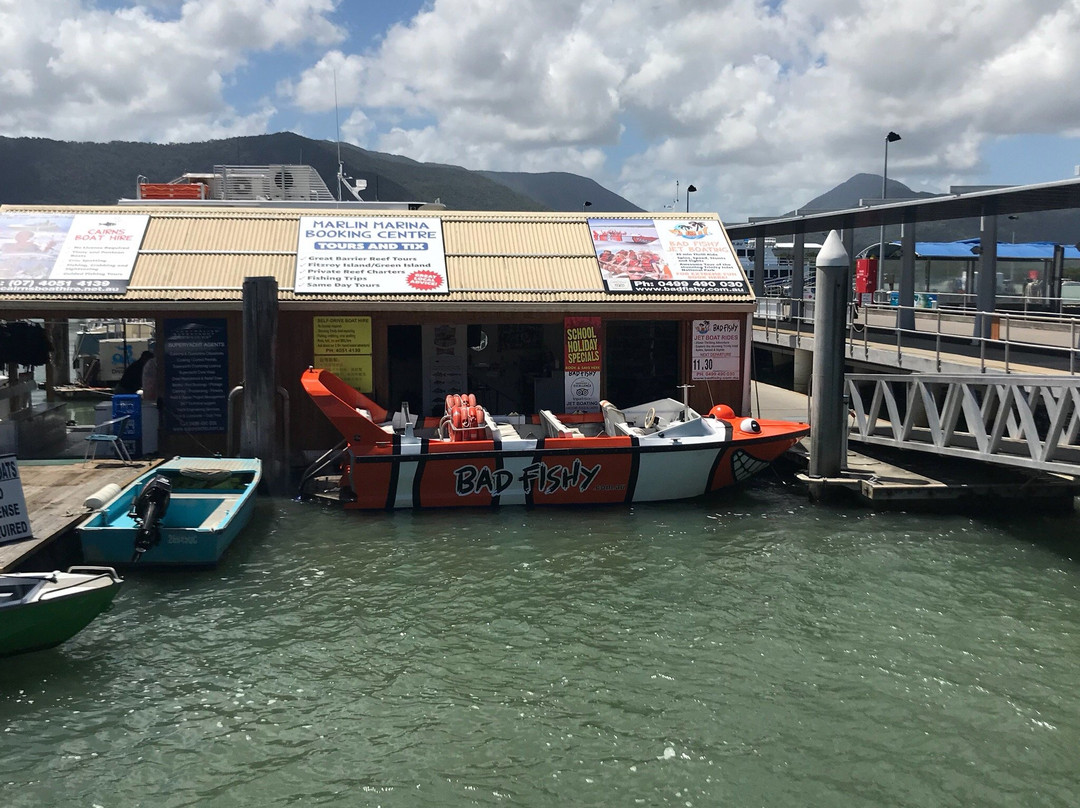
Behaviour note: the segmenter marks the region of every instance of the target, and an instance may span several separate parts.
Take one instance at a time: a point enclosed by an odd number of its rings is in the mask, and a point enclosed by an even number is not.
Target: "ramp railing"
[[[915,374],[846,374],[845,381],[853,420],[848,440],[1080,476],[1080,376],[1062,376]]]

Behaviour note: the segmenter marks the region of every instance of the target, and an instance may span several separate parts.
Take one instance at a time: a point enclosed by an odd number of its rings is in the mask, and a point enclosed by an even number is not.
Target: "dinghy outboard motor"
[[[171,482],[168,477],[157,475],[148,482],[133,502],[129,515],[135,521],[137,529],[134,545],[133,563],[139,560],[144,552],[158,544],[160,540],[160,522],[168,508],[171,497]]]

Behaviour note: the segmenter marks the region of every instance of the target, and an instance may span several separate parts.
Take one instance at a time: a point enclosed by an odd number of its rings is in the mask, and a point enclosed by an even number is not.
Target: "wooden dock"
[[[81,462],[20,461],[19,468],[33,538],[0,544],[0,572],[11,571],[27,558],[43,549],[74,528],[88,513],[84,506],[85,500],[106,485],[114,483],[124,488],[144,472],[161,463],[160,458],[126,464],[116,460],[99,460],[85,464]]]
[[[806,486],[812,500],[831,500],[836,493],[877,509],[904,508],[944,508],[1024,503],[1039,510],[1072,510],[1075,497],[1080,496],[1080,480],[1071,476],[924,453],[858,445],[858,450],[848,449],[842,473],[839,477],[817,478],[808,475],[810,438],[804,438],[787,455],[802,471],[795,476]],[[806,395],[754,381],[752,389],[752,408],[758,417],[805,421],[809,417]]]
[[[1080,482],[1071,477],[1052,473],[986,464],[975,461],[919,456],[915,452],[893,453],[894,457],[876,457],[849,450],[840,476],[815,478],[804,471],[795,475],[805,485],[812,500],[833,500],[835,494],[847,494],[875,509],[978,507],[1014,506],[1022,503],[1041,512],[1066,512],[1073,509],[1074,498],[1080,495]]]

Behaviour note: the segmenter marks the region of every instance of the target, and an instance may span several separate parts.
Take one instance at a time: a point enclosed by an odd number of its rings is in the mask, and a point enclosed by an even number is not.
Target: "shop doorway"
[[[399,410],[403,402],[408,402],[411,414],[423,414],[423,371],[421,325],[391,325],[387,327],[389,387],[389,400],[383,404],[392,412]]]
[[[470,391],[494,414],[535,413],[538,408],[562,409],[562,375],[561,371],[562,333],[559,324],[488,324],[470,327],[471,340],[468,355],[468,375]]]
[[[617,406],[629,406],[647,401],[665,397],[681,400],[681,392],[678,388],[679,323],[675,321],[610,321],[606,322],[606,397]]]

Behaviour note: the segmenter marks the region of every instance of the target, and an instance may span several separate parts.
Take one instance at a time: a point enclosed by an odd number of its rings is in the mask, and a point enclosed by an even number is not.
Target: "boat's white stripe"
[[[683,498],[704,493],[710,480],[710,473],[719,448],[715,444],[700,451],[683,451],[676,453],[666,453],[658,452],[641,454],[634,498],[636,502]]]
[[[413,496],[413,488],[416,470],[420,465],[416,462],[402,462],[397,464],[398,474],[396,494],[394,508],[409,508],[414,507]],[[414,454],[412,451],[407,454]]]
[[[533,458],[528,456],[505,457],[501,467],[513,473],[514,484],[500,495],[499,500],[500,505],[521,505],[526,504],[526,497],[520,481],[525,467],[533,463]],[[528,441],[535,446],[536,441]]]

